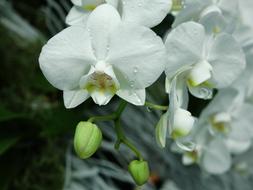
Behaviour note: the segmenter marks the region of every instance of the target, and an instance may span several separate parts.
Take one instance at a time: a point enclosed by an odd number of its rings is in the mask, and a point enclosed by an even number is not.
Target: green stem
[[[121,126],[120,121],[118,118],[115,122],[115,129],[117,136],[118,139],[115,144],[115,148],[118,149],[119,149],[121,143],[125,144],[127,147],[131,149],[140,160],[143,160],[143,158],[141,154],[138,150],[125,136],[123,130]]]
[[[119,118],[124,110],[127,104],[127,102],[122,100],[119,106],[115,112],[109,115],[101,116],[94,116],[90,118],[89,118],[88,122],[93,122],[108,121],[115,120]]]
[[[168,106],[157,105],[149,102],[145,102],[145,104],[144,105],[149,108],[163,111],[167,111],[168,110]]]
[[[117,149],[117,151],[120,147],[121,142],[131,149],[140,160],[143,160],[143,158],[138,150],[126,137],[120,123],[120,118],[122,113],[126,107],[127,106],[127,102],[123,100],[122,100],[119,106],[115,112],[109,115],[101,116],[94,116],[89,119],[88,122],[92,122],[109,121],[114,121],[115,127],[115,131],[117,135],[117,140],[115,144],[115,149]]]
[[[88,122],[95,122],[106,121],[110,121],[115,119],[116,117],[115,113],[112,114],[103,116],[94,116],[88,119]]]

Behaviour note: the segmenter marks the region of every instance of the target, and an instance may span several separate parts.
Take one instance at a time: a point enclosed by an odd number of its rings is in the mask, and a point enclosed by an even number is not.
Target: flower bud
[[[194,125],[195,119],[191,114],[191,113],[186,110],[179,108],[177,109],[176,110],[174,116],[174,123],[173,123],[171,135],[174,140],[187,136],[191,131]]]
[[[190,72],[188,78],[188,84],[191,86],[195,87],[208,80],[212,77],[212,66],[205,60],[201,62],[196,64]]]
[[[128,169],[129,171],[136,184],[140,186],[146,183],[148,180],[150,174],[149,169],[148,163],[145,161],[134,160],[129,164]]]
[[[96,125],[91,123],[92,122],[79,122],[78,126],[77,124],[74,140],[74,147],[77,154],[80,158],[84,159],[88,158],[94,154],[99,147],[101,143],[102,139],[102,135],[101,131]]]

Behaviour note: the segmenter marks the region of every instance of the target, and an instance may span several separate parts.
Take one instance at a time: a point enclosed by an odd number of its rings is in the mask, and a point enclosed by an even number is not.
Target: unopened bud
[[[78,126],[77,124],[74,140],[74,147],[77,154],[80,158],[84,159],[88,158],[94,154],[96,152],[100,145],[102,141],[102,134],[100,129],[94,124],[90,122],[79,122]]]
[[[175,111],[174,117],[174,121],[172,129],[171,135],[174,140],[184,137],[188,135],[192,129],[194,125],[195,119],[191,114],[191,113],[186,110],[179,108]]]
[[[129,171],[136,184],[140,186],[144,184],[148,181],[150,173],[148,163],[145,161],[134,160],[129,164],[128,169]]]

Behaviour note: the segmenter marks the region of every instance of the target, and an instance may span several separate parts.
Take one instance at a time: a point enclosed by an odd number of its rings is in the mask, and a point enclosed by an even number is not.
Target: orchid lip
[[[227,134],[230,130],[230,126],[231,118],[230,114],[229,114],[225,112],[221,112],[216,114],[215,114],[210,118],[210,122],[213,129],[219,132]]]
[[[212,76],[212,66],[205,60],[204,60],[194,65],[194,66],[190,71],[188,76],[188,80],[187,81],[189,85],[195,87],[208,81]]]

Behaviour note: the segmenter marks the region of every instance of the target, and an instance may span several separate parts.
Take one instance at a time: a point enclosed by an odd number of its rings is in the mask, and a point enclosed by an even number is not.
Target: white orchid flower
[[[208,99],[212,97],[212,92],[213,88],[221,89],[228,86],[238,77],[245,67],[245,56],[240,46],[231,35],[223,33],[211,38],[206,36],[204,27],[200,24],[193,22],[188,22],[180,25],[170,32],[167,37],[165,43],[167,50],[168,63],[166,66],[165,72],[167,76],[167,81],[171,81],[171,78],[175,77],[175,72],[179,75],[180,80],[184,79],[185,83],[184,84],[188,86],[190,93],[196,97],[204,99]]]
[[[171,92],[169,95],[170,102],[168,111],[162,115],[156,127],[156,138],[158,145],[164,148],[166,146],[166,142],[167,132],[169,133],[170,137],[174,139],[179,146],[184,147],[187,149],[192,149],[192,144],[185,137],[189,135],[193,127],[196,120],[196,118],[192,116],[190,112],[185,109],[187,109],[188,101],[188,96],[183,97],[186,93],[181,91],[183,90],[187,91],[187,88],[181,88],[181,86],[184,82],[183,80],[178,80],[176,76],[170,84],[171,86],[169,87]],[[187,145],[184,144],[186,143]]]
[[[86,25],[88,18],[88,17],[93,10],[98,6],[102,4],[106,3],[110,4],[116,8],[118,7],[118,1],[120,0],[71,0],[74,6],[71,8],[66,18],[66,24],[71,25]]]
[[[181,0],[183,5],[181,10],[176,16],[175,20],[173,24],[173,27],[175,27],[182,23],[193,20],[194,21],[202,23],[205,26],[208,33],[215,33],[213,34],[219,33],[222,31],[229,32],[227,33],[232,33],[234,30],[236,26],[236,22],[238,15],[238,0]]]
[[[212,136],[209,132],[208,128],[200,122],[202,121],[200,119],[199,121],[196,125],[194,132],[194,138],[193,138],[196,144],[196,148],[194,150],[190,151],[184,151],[182,159],[183,164],[186,165],[197,163],[201,168],[209,173],[214,174],[220,174],[224,173],[230,169],[232,162],[230,151],[227,146],[225,141],[224,140],[221,136]]]
[[[222,89],[208,106],[202,113],[191,134],[191,139],[196,145],[193,150],[188,150],[182,149],[179,151],[182,155],[182,161],[184,165],[190,165],[196,163],[207,172],[213,174],[220,174],[224,173],[230,169],[232,162],[231,154],[240,154],[246,151],[250,148],[253,131],[251,124],[253,121],[249,113],[253,113],[253,105],[244,102],[244,97],[234,89]]]
[[[141,25],[149,27],[153,27],[159,24],[166,16],[169,12],[171,8],[172,4],[172,0],[72,0],[74,6],[70,11],[66,19],[66,23],[69,25],[74,25],[79,24],[83,25],[86,23],[88,15],[100,4],[107,3],[112,5],[117,8],[120,14],[123,21],[132,22]]]
[[[171,92],[169,96],[170,101],[168,113],[168,117],[169,129],[171,137],[176,140],[184,137],[188,135],[192,129],[195,121],[195,119],[191,114],[189,111],[187,111],[183,104],[185,103],[178,101],[183,99],[185,98],[179,98],[182,94],[186,94],[184,93],[180,93],[180,90],[177,89],[177,83],[178,81],[176,76],[172,82],[171,88]]]
[[[209,133],[208,142],[206,142],[201,154],[201,158],[199,164],[206,170],[210,173],[219,174],[226,172],[230,168],[231,164],[231,154],[240,154],[244,152],[250,148],[251,144],[251,140],[253,136],[253,131],[252,124],[253,120],[250,113],[253,113],[253,106],[248,103],[244,102],[244,97],[234,89],[231,88],[220,91],[212,101],[204,110],[201,114],[198,125],[196,126],[207,129],[207,133]]]
[[[64,30],[52,38],[43,48],[39,60],[41,68],[45,76],[52,85],[63,91],[64,101],[66,108],[72,108],[77,106],[91,96],[96,104],[103,105],[107,104],[115,94],[129,102],[136,105],[143,105],[145,101],[145,88],[149,86],[156,81],[159,76],[163,72],[166,60],[166,51],[162,39],[148,28],[129,23],[121,22],[120,16],[115,8],[110,5],[105,4],[98,7],[92,12],[88,19],[86,27],[78,26],[72,26]]]
[[[221,134],[225,139],[229,139],[235,141],[241,142],[249,141],[253,136],[253,129],[252,127],[253,119],[250,113],[253,113],[253,106],[249,103],[245,102],[244,97],[234,89],[230,89],[225,89],[220,91],[212,101],[203,111],[200,117],[200,120],[209,123],[210,130],[211,134],[215,135]]]
[[[197,164],[204,170],[209,173],[214,174],[221,174],[227,171],[231,166],[231,156],[229,150],[226,145],[223,139],[219,136],[214,137],[209,133],[208,129],[199,119],[191,133],[191,138],[195,145],[193,149],[185,149],[178,145],[178,143],[173,144],[171,148],[173,152],[176,152],[182,154],[182,163],[187,166],[193,164]]]

